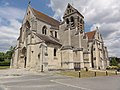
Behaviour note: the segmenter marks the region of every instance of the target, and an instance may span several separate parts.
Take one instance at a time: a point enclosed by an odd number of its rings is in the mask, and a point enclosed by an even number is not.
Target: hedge
[[[0,61],[0,66],[10,66],[10,61],[6,60],[1,62]]]
[[[115,70],[119,68],[118,66],[109,66],[105,69],[110,70]]]

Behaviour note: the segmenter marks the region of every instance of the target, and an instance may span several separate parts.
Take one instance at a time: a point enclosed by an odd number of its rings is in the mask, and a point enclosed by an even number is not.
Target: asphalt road
[[[83,79],[75,78],[68,77],[57,75],[50,75],[44,74],[42,75],[27,75],[15,77],[5,78],[0,78],[0,90],[120,90],[120,76],[110,76],[104,77],[88,78],[81,78]]]

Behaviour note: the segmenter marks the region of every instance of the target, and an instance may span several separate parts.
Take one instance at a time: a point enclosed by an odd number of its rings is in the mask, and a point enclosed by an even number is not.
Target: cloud
[[[7,6],[5,7],[0,7],[0,16],[1,18],[10,19],[22,19],[23,17],[23,15],[25,11],[21,9],[13,7]]]
[[[7,6],[10,4],[7,2],[5,2],[4,5]]]
[[[4,51],[8,50],[10,46],[14,46],[16,45],[16,41],[19,35],[19,29],[21,25],[20,19],[21,20],[22,20],[24,15],[25,10],[20,9],[15,7],[7,6],[3,7],[5,6],[1,6],[0,9],[0,34],[1,32],[0,39],[0,51]]]
[[[120,44],[119,46],[120,39],[120,35],[119,37],[120,33],[120,1],[118,0],[96,0],[98,1],[94,0],[63,0],[65,1],[59,0],[50,0],[49,8],[50,6],[55,13],[54,16],[54,18],[58,18],[57,19],[63,16],[66,6],[68,3],[73,4],[74,7],[79,10],[79,12],[85,16],[85,23],[89,26],[93,25],[91,26],[93,27],[89,27],[90,30],[94,30],[96,27],[97,25],[99,28],[99,30],[103,37],[105,42],[105,44],[108,48],[109,54],[109,56],[116,56],[120,57],[119,52],[120,54]]]

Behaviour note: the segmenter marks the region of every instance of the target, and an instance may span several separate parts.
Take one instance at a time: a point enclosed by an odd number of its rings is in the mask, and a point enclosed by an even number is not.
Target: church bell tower
[[[79,11],[77,10],[69,4],[68,3],[67,9],[66,9],[63,17],[64,21],[67,25],[66,29],[67,28],[68,28],[72,29],[70,30],[77,29],[77,32],[80,32],[82,34],[84,31],[84,17],[81,13],[77,12]]]

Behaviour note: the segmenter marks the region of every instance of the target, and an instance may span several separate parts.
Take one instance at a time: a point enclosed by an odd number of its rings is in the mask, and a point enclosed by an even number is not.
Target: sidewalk
[[[116,71],[116,70],[101,70],[91,69],[93,70],[89,70],[92,71],[102,72],[106,72],[106,71],[111,73],[115,73]],[[120,72],[117,71],[118,72],[116,73],[120,73]]]
[[[45,75],[45,73],[38,72],[34,71],[28,71],[24,69],[2,69],[4,70],[0,70],[0,78],[5,78],[18,77],[28,75]]]

